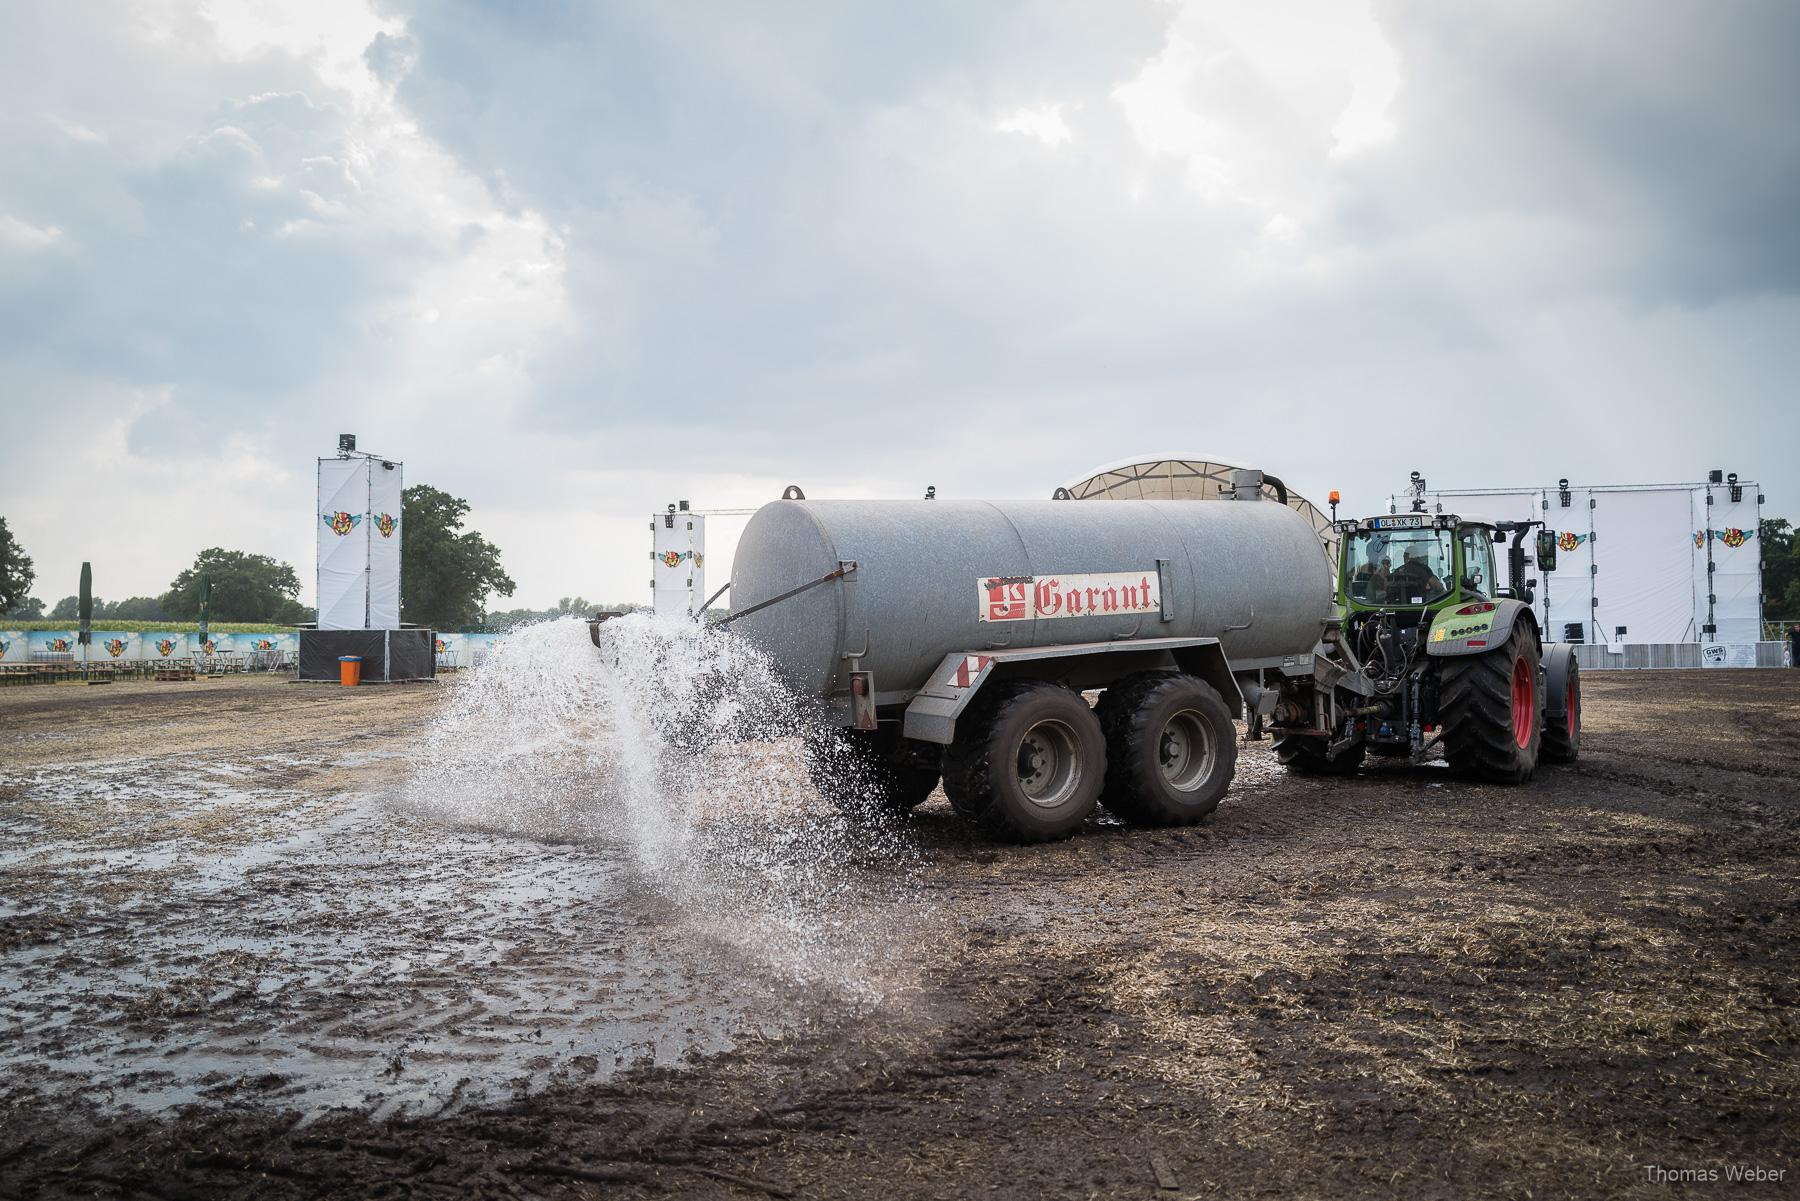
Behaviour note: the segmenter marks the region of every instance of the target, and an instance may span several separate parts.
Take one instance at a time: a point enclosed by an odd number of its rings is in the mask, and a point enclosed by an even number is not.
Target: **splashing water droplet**
[[[832,987],[857,1000],[878,1001],[895,983],[905,944],[920,936],[925,917],[917,842],[893,815],[863,803],[870,781],[812,702],[783,687],[772,664],[741,638],[688,621],[633,614],[604,623],[597,651],[582,620],[564,619],[518,628],[463,680],[422,741],[403,800],[437,819],[549,841],[585,843],[626,860],[643,886],[665,902],[671,916],[798,984]]]

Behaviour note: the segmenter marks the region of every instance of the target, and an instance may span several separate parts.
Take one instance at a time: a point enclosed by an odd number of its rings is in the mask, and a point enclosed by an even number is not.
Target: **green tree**
[[[490,594],[512,596],[516,584],[501,568],[498,549],[475,531],[462,529],[469,507],[466,501],[427,485],[417,485],[404,489],[402,520],[402,620],[438,630],[453,630],[479,622]]]
[[[591,616],[595,611],[612,607],[594,604],[579,596],[560,598],[556,605],[548,609],[538,610],[524,608],[487,612],[481,620],[483,625],[493,630],[505,630],[524,623],[547,620],[570,615]]]
[[[0,613],[9,612],[24,602],[35,579],[34,565],[9,530],[5,518],[0,517]]]
[[[293,567],[265,555],[213,548],[202,551],[191,566],[179,573],[159,603],[172,620],[190,621],[199,619],[199,578],[203,573],[212,580],[209,620],[218,621],[290,623],[306,619],[306,611],[297,601],[300,583]]]
[[[76,621],[79,616],[79,596],[71,595],[60,599],[51,609],[48,615],[49,619]],[[96,619],[101,616],[105,603],[96,597],[93,603],[93,612]]]
[[[1764,617],[1768,619],[1800,620],[1800,541],[1793,526],[1786,518],[1763,518],[1758,532],[1763,591],[1762,596]]]
[[[107,606],[104,615],[107,619],[142,621],[163,621],[172,620],[164,609],[160,598],[139,596],[113,603]],[[96,602],[96,616],[100,616],[100,605]]]
[[[11,609],[0,615],[0,619],[15,620],[35,620],[43,618],[45,614],[44,601],[35,597],[24,597],[15,603]]]

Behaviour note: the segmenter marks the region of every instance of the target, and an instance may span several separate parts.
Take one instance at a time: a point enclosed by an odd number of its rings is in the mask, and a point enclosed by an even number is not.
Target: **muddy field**
[[[252,679],[0,692],[0,1197],[404,1197],[1565,1197],[1800,1194],[1800,671],[1591,674],[1583,759],[1515,790],[1456,783],[1439,766],[1378,768],[1351,782],[1289,778],[1253,743],[1220,812],[1193,830],[1136,832],[1101,820],[1068,844],[1022,849],[971,842],[939,797],[898,834],[900,856],[841,868],[863,909],[775,927],[646,878],[600,821],[510,833],[409,801],[423,733],[460,684],[344,691]],[[745,822],[812,822],[819,802],[795,781],[790,813],[758,798]],[[835,949],[813,960],[773,951],[813,934]],[[1739,1166],[1781,1178],[1738,1181]]]

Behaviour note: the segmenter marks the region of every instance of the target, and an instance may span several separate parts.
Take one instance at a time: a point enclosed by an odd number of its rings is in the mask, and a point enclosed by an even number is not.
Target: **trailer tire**
[[[1081,695],[1051,682],[1029,682],[1008,687],[988,704],[958,720],[957,734],[944,756],[944,788],[955,810],[993,836],[1026,843],[1051,841],[1073,835],[1095,810],[1106,771],[1106,747],[1098,719]]]
[[[1563,684],[1562,711],[1558,714],[1546,703],[1540,754],[1543,761],[1559,763],[1573,762],[1578,758],[1581,738],[1581,694],[1578,662],[1570,655]],[[1546,678],[1546,687],[1555,687],[1554,674]]]
[[[1439,713],[1445,757],[1454,772],[1466,778],[1508,784],[1528,782],[1537,767],[1542,735],[1542,706],[1538,643],[1530,623],[1519,621],[1505,644],[1480,655],[1451,657],[1440,660]]]
[[[1107,770],[1101,800],[1120,819],[1139,825],[1178,826],[1193,824],[1216,809],[1234,777],[1237,752],[1237,732],[1230,712],[1214,687],[1192,675],[1155,673],[1130,677],[1113,685],[1102,696],[1097,712],[1106,741]]]
[[[1273,751],[1278,761],[1289,771],[1297,774],[1341,776],[1354,775],[1363,765],[1367,751],[1366,745],[1359,744],[1342,752],[1334,759],[1326,755],[1327,738],[1277,733],[1273,740]]]
[[[926,800],[939,783],[938,768],[923,766],[907,753],[908,749],[896,725],[884,725],[874,731],[840,728],[809,731],[803,739],[803,756],[809,779],[822,796],[844,811],[882,811],[899,814],[910,811]]]

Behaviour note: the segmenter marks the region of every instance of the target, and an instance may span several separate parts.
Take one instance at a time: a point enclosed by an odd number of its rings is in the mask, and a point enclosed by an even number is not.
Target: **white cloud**
[[[998,132],[1023,134],[1037,139],[1053,149],[1070,140],[1072,134],[1063,115],[1063,105],[1054,103],[1016,109],[996,123],[995,128]]]
[[[1112,92],[1139,143],[1148,153],[1182,160],[1189,185],[1204,198],[1265,210],[1313,211],[1323,202],[1334,160],[1377,146],[1394,136],[1389,111],[1399,84],[1398,60],[1365,2],[1315,3],[1308,0],[1272,0],[1268,3],[1241,6],[1188,5],[1172,20],[1165,47]]]
[[[55,128],[73,141],[89,143],[102,143],[106,140],[104,135],[82,124],[64,119],[54,114],[48,114],[45,119]]]
[[[37,226],[10,215],[0,213],[0,247],[23,251],[34,251],[50,247],[62,239],[63,231],[55,225]]]

